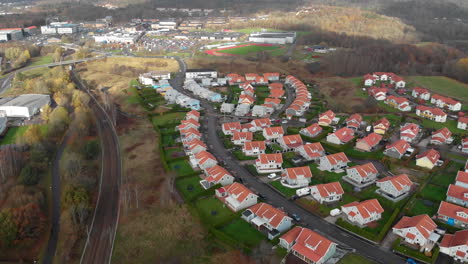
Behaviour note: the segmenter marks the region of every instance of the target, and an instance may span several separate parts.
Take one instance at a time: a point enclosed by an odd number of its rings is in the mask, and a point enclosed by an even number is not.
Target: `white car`
[[[276,178],[276,174],[274,173],[272,173],[267,176],[268,179],[272,179]]]

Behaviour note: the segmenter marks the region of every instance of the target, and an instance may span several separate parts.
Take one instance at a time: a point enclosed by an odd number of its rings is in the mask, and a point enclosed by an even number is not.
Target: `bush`
[[[40,178],[38,170],[30,165],[26,165],[21,171],[19,178],[19,182],[24,185],[35,185],[39,182]]]
[[[95,159],[98,155],[100,151],[100,146],[98,141],[96,140],[91,140],[93,141],[88,141],[84,146],[84,154],[86,159],[89,160]]]

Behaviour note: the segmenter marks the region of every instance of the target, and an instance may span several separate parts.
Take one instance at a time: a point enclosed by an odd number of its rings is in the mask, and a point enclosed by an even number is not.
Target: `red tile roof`
[[[266,78],[273,77],[279,77],[280,74],[278,73],[265,73],[262,75]]]
[[[253,212],[257,217],[260,217],[268,221],[271,226],[275,228],[277,228],[281,222],[282,222],[285,217],[288,217],[286,213],[266,203],[259,203],[249,208],[249,210]]]
[[[381,119],[374,123],[373,126],[376,127],[382,128],[386,130],[390,127],[390,122],[385,117]]]
[[[224,176],[229,175],[227,176],[232,176],[226,169],[218,165],[216,165],[212,167],[205,170],[205,175],[207,176],[205,179],[206,181],[214,183],[218,183]]]
[[[281,104],[281,99],[275,98],[265,98],[264,103],[266,104],[270,104],[277,105]]]
[[[367,163],[362,165],[357,165],[349,168],[349,170],[354,169],[355,169],[362,178],[367,178],[369,175],[378,173],[378,171],[375,167],[372,162]]]
[[[402,136],[414,139],[418,134],[420,129],[420,128],[417,124],[411,123],[409,123],[400,129],[400,136]]]
[[[252,191],[242,184],[235,182],[233,183],[220,188],[221,189],[222,189],[239,202],[243,202],[250,194],[254,194]]]
[[[311,135],[315,135],[316,134],[321,133],[322,129],[323,131],[322,127],[319,126],[318,123],[315,123],[311,125],[305,128],[303,128],[311,134]]]
[[[279,238],[286,240],[290,244],[295,242],[292,248],[292,250],[298,253],[308,259],[313,263],[317,263],[321,261],[325,257],[327,253],[334,244],[333,242],[313,231],[309,229],[297,226]]]
[[[447,196],[450,196],[461,200],[467,202],[468,200],[468,188],[466,188],[456,185],[451,184],[448,189],[447,192]]]
[[[354,114],[352,115],[346,119],[346,122],[350,122],[352,121],[356,122],[361,123],[363,119],[361,115],[359,114]]]
[[[409,186],[410,188],[413,184],[413,183],[406,174],[399,174],[401,175],[393,176],[389,176],[379,180],[376,182],[389,182],[399,191],[403,190],[404,186]]]
[[[285,169],[283,175],[282,173],[282,177],[286,177],[290,179],[305,178],[312,178],[312,173],[309,166],[305,166],[303,167],[299,167],[289,168]]]
[[[328,183],[315,185],[317,188],[321,197],[324,198],[326,198],[333,195],[340,195],[344,194],[344,190],[343,190],[341,185],[340,182],[330,182],[332,183]]]
[[[416,108],[416,110],[418,110],[422,112],[428,111],[429,112],[433,114],[431,115],[438,116],[446,116],[447,114],[439,108],[434,108],[421,105],[418,105]]]
[[[242,103],[250,104],[254,102],[255,102],[255,98],[254,97],[247,94],[241,94],[239,97],[239,102]]]
[[[464,223],[468,223],[468,209],[460,206],[443,201],[442,201],[440,205],[438,210],[438,214],[444,216],[455,219]]]
[[[349,162],[349,160],[343,151],[339,153],[331,154],[332,155],[327,155],[326,158],[329,162],[331,165],[335,165],[340,162]]]
[[[458,231],[453,234],[445,234],[440,244],[440,247],[447,247],[447,248],[460,246],[464,245],[468,246],[468,230],[461,230],[463,231]]]
[[[232,139],[233,141],[236,140],[240,140],[245,139],[243,140],[251,141],[253,138],[253,133],[251,132],[234,132]]]
[[[460,102],[448,97],[443,96],[436,94],[435,94],[431,97],[434,98],[436,100],[441,101],[449,105],[455,105],[459,103],[460,103]]]
[[[431,139],[434,140],[436,140],[442,143],[443,143],[448,139],[450,138],[452,134],[450,130],[448,128],[444,127],[444,128],[438,130],[432,133]]]
[[[222,124],[223,128],[223,130],[230,131],[237,131],[241,130],[241,126],[240,122],[229,122],[231,123],[226,123]]]
[[[466,116],[462,117],[459,117],[458,122],[461,123],[468,124],[468,117]]]
[[[382,139],[382,136],[376,133],[372,133],[361,139],[358,139],[358,142],[363,141],[368,145],[371,147],[373,147],[379,144],[379,143]]]
[[[335,117],[335,115],[333,111],[329,110],[319,115],[319,120],[322,122],[326,121],[330,123],[332,122],[332,121]]]
[[[438,161],[440,157],[440,153],[436,150],[434,149],[430,149],[423,152],[423,153],[416,156],[416,159],[420,159],[425,157],[433,164],[434,164]]]
[[[247,151],[254,150],[252,149],[265,150],[266,148],[265,141],[247,141],[249,142],[245,142],[244,145],[243,149]]]
[[[322,156],[319,154],[324,152],[324,149],[320,142],[316,142],[318,143],[308,143],[304,145],[303,146],[305,152],[311,157],[318,157]]]
[[[370,217],[372,213],[380,214],[384,212],[384,210],[381,206],[377,199],[370,199],[372,200],[368,200],[360,202],[354,202],[341,206],[344,207],[356,207],[356,208],[361,216],[365,219],[369,218]]]
[[[458,171],[457,174],[456,181],[468,184],[468,172],[462,171]]]
[[[416,87],[412,89],[414,90],[414,91],[418,93],[418,95],[429,93],[429,91],[427,89],[419,87]]]
[[[263,164],[267,164],[271,162],[269,161],[276,163],[283,163],[283,159],[281,154],[277,153],[273,154],[260,154],[258,159],[255,161],[258,161]]]
[[[201,165],[210,160],[215,160],[216,162],[216,158],[210,153],[206,151],[202,151],[196,154],[195,153],[195,158],[198,162]]]
[[[280,135],[284,135],[284,131],[282,126],[277,126],[279,127],[270,127],[264,128],[265,134],[269,136]]]
[[[188,112],[187,111],[186,118],[192,116],[194,116],[198,118],[200,117],[200,112],[199,112],[195,110],[192,110]]]
[[[406,141],[402,139],[399,140],[391,144],[386,146],[386,149],[390,149],[392,148],[396,150],[396,151],[402,155],[405,153],[408,148],[410,148],[410,144]]]
[[[271,83],[268,85],[269,89],[283,89],[284,85],[281,83]]]
[[[425,214],[412,217],[403,216],[402,219],[392,228],[398,229],[402,229],[415,227],[420,233],[424,238],[428,239],[430,235],[437,227],[437,226],[434,222],[428,215]]]
[[[278,98],[282,97],[285,93],[286,92],[282,89],[271,89],[270,92],[269,97],[274,98]]]
[[[291,148],[295,148],[301,146],[299,145],[303,145],[303,142],[301,136],[297,134],[293,135],[287,135],[282,137],[282,139],[287,146]]]
[[[271,120],[268,118],[264,118],[262,119],[256,119],[252,121],[252,123],[255,127],[259,127],[264,128],[271,126],[272,124]]]
[[[345,127],[339,129],[333,133],[340,141],[346,143],[353,139],[354,137],[354,132],[352,129]]]

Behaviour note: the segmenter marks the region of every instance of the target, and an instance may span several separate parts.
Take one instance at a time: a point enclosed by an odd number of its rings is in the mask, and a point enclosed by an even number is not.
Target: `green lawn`
[[[454,134],[466,135],[466,131],[457,128],[457,121],[455,120],[448,120],[444,123],[440,123],[432,121],[428,119],[416,116],[417,115],[413,113],[407,114],[415,120],[419,120],[418,121],[414,122],[423,126],[423,127],[427,129],[428,128],[436,130],[446,127]],[[410,118],[406,118],[408,122],[411,122]]]
[[[216,226],[225,223],[231,219],[236,215],[226,207],[222,202],[212,196],[211,198],[206,198],[195,201],[195,206],[198,212],[203,223],[207,224],[209,226]]]
[[[20,127],[12,127],[8,128],[8,130],[6,134],[0,142],[0,145],[12,144],[16,143],[16,139],[24,134],[28,127],[26,126],[22,126]]]
[[[185,118],[186,112],[171,112],[173,113],[169,113],[160,115],[156,115],[152,117],[152,121],[154,125],[161,126],[163,126],[173,124],[179,124],[181,120]]]
[[[433,201],[437,202],[438,201],[444,200],[446,199],[446,195],[447,189],[442,187],[431,184],[427,184],[423,190],[420,193],[422,197],[422,198]]]
[[[450,78],[441,76],[410,76],[406,79],[415,83],[416,85],[421,86],[441,95],[449,96],[462,101],[466,103],[468,102],[468,85]]]
[[[201,180],[200,177],[196,176],[192,176],[190,177],[182,178],[178,179],[175,181],[175,185],[177,189],[184,199],[184,200],[189,201],[191,200],[199,194],[205,191],[202,187],[199,182]]]
[[[176,172],[177,176],[182,176],[190,174],[195,172],[190,165],[188,160],[179,160],[177,161],[169,162],[168,165],[171,170]]]
[[[296,194],[296,189],[289,188],[282,185],[281,186],[280,180],[278,180],[270,183],[273,187],[279,191],[284,195],[289,198],[290,197]]]
[[[261,241],[265,239],[265,236],[260,232],[254,228],[247,222],[239,218],[238,218],[233,221],[221,229],[224,233],[228,235],[237,241],[250,247],[254,247],[258,245]]]
[[[182,147],[174,147],[176,148],[172,148],[164,149],[164,153],[166,160],[168,160],[176,158],[183,156],[185,156],[185,153]]]
[[[40,65],[49,64],[53,62],[53,60],[52,55],[44,55],[46,56],[35,57],[31,58],[31,63],[27,66],[36,66]]]
[[[438,208],[438,203],[434,203],[432,206],[426,205],[425,205],[423,200],[421,199],[416,199],[412,201],[411,200],[412,205],[410,205],[406,208],[405,209],[406,214],[410,216],[420,215],[423,214],[427,214],[430,216],[434,215],[437,212]]]
[[[236,55],[246,55],[262,51],[266,51],[278,49],[280,48],[277,46],[266,46],[248,45],[250,46],[238,47],[231,48],[229,49],[219,50],[216,52],[229,54]]]
[[[376,262],[374,262],[366,258],[359,255],[352,253],[350,253],[346,255],[336,264],[376,264]]]
[[[258,158],[254,156],[247,156],[241,151],[243,150],[235,150],[233,151],[232,152],[232,153],[236,158],[237,159],[241,161],[248,160],[254,160]]]

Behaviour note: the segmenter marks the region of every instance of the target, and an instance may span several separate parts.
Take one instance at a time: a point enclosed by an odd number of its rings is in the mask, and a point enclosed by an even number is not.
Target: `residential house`
[[[458,262],[463,263],[468,263],[468,230],[461,230],[463,231],[458,231],[454,234],[450,234],[446,233],[443,238],[440,244],[440,252],[448,255]]]
[[[235,110],[234,116],[246,116],[250,111],[250,105],[248,104],[238,104]]]
[[[274,98],[278,99],[283,97],[285,93],[285,90],[281,89],[271,89],[270,92],[269,96],[270,98]]]
[[[462,139],[461,146],[462,147],[461,151],[464,153],[468,154],[468,137],[466,137]]]
[[[233,132],[237,132],[241,131],[241,126],[240,122],[229,122],[231,123],[226,123],[222,124],[222,130],[224,134],[225,135],[229,135],[231,136],[235,133]]]
[[[341,186],[340,182],[332,182],[330,183],[321,184],[315,185],[310,187],[311,196],[317,201],[321,204],[335,202],[341,200],[344,193],[344,191]]]
[[[390,74],[391,74],[393,73],[381,72],[375,72],[374,71],[373,76],[377,78],[377,80],[384,81],[389,81],[390,79]]]
[[[408,123],[401,127],[400,132],[400,139],[402,139],[408,142],[412,142],[418,136],[420,129],[419,125],[412,123]]]
[[[319,169],[321,170],[332,171],[343,169],[347,167],[347,163],[350,162],[344,152],[340,152],[340,153],[331,154],[326,156],[320,157],[319,165]]]
[[[380,204],[377,199],[373,199],[360,202],[354,202],[341,206],[343,212],[351,223],[357,224],[363,226],[369,223],[379,220],[384,210]]]
[[[231,139],[234,145],[244,145],[245,142],[252,141],[253,139],[253,133],[251,132],[239,132],[235,131]]]
[[[315,123],[305,128],[302,128],[299,133],[305,136],[310,137],[314,137],[318,136],[321,133],[323,129],[322,128],[318,123]]]
[[[181,120],[181,124],[176,127],[176,130],[184,130],[189,128],[193,128],[198,130],[201,124],[194,119],[188,119],[186,120]]]
[[[387,118],[384,117],[373,124],[373,129],[374,133],[381,134],[379,135],[384,135],[390,127],[390,123]]]
[[[235,212],[242,210],[257,204],[257,200],[258,196],[253,192],[242,184],[235,182],[215,190],[215,196],[223,202],[230,209]]]
[[[275,98],[265,98],[264,103],[265,105],[269,105],[271,107],[275,109],[279,109],[281,103],[281,99]]]
[[[412,91],[412,96],[415,98],[427,101],[430,100],[431,95],[429,91],[426,89],[419,87],[414,87]]]
[[[443,201],[440,204],[437,215],[437,218],[442,221],[448,224],[453,226],[465,228],[467,226],[468,222],[468,209],[461,206],[450,203]]]
[[[297,148],[296,149],[296,150],[302,157],[308,161],[314,160],[315,161],[320,159],[320,157],[324,156],[325,152],[324,148],[323,147],[320,142],[316,142],[318,143],[308,143]]]
[[[282,171],[282,167],[283,159],[281,154],[277,153],[275,154],[260,154],[258,158],[258,159],[255,160],[255,166],[257,170],[258,173],[271,173],[278,172]]]
[[[445,123],[447,118],[447,114],[445,112],[438,108],[434,108],[421,105],[416,106],[416,115],[422,117],[426,118],[433,121],[441,123]]]
[[[234,178],[227,170],[222,167],[218,165],[213,165],[215,166],[205,169],[205,177],[204,179],[200,181],[200,183],[204,189],[208,189],[218,184],[225,186],[233,183],[234,182]]]
[[[453,138],[451,137],[452,133],[451,132],[448,128],[444,127],[444,128],[438,130],[432,133],[431,139],[430,142],[432,144],[439,145],[446,144],[450,144],[453,142]]]
[[[321,126],[330,126],[333,122],[334,118],[335,120],[335,115],[333,111],[329,110],[319,115],[319,119],[318,124]]]
[[[200,169],[205,170],[214,166],[217,165],[217,161],[215,157],[210,153],[206,151],[202,151],[194,155],[194,158],[196,162],[196,164]]]
[[[402,78],[395,74],[394,74],[390,76],[390,83],[394,85],[396,89],[397,88],[405,88],[406,84],[406,83]]]
[[[270,205],[265,203],[258,203],[243,212],[241,218],[252,224],[256,229],[267,234],[270,240],[276,237],[281,233],[291,228],[292,226],[292,218],[288,216],[285,212]]]
[[[241,94],[245,94],[250,96],[253,97],[255,96],[255,91],[253,87],[249,84],[241,93]]]
[[[383,195],[384,197],[389,198],[395,200],[403,197],[410,192],[413,185],[413,183],[406,174],[401,174],[399,175],[386,177],[377,181],[376,185],[379,187],[378,193]]]
[[[279,81],[280,75],[279,73],[264,73],[263,76],[269,81]]]
[[[431,98],[431,103],[434,104],[438,107],[450,110],[451,111],[460,111],[462,106],[460,102],[448,97],[446,97],[436,94],[434,94]]]
[[[353,131],[357,131],[360,127],[362,123],[363,119],[361,115],[359,114],[354,114],[352,115],[346,119],[346,127],[355,130]]]
[[[326,262],[333,257],[336,251],[337,244],[333,242],[313,231],[309,229],[297,226],[279,238],[279,245],[284,248],[289,252],[306,263],[317,264],[322,264]]]
[[[251,122],[252,126],[253,124],[253,130],[255,130],[251,132],[254,132],[261,131],[265,128],[270,127],[272,124],[271,120],[268,118],[263,118],[261,119],[256,119]]]
[[[252,109],[252,116],[257,117],[263,117],[271,113],[267,107],[260,105],[254,105]]]
[[[437,228],[437,226],[433,220],[426,214],[411,217],[403,216],[401,220],[392,228],[393,233],[400,237],[407,243],[413,245],[418,246],[422,248],[426,246],[427,243],[430,243],[430,237],[434,232]]]
[[[345,144],[354,139],[354,130],[351,129],[347,127],[343,127],[328,135],[327,136],[327,142],[329,142],[335,144]]]
[[[404,140],[402,139],[399,140],[386,146],[384,152],[385,155],[389,156],[394,158],[401,159],[408,149],[410,149],[410,144]]]
[[[182,142],[187,142],[192,140],[196,138],[199,139],[201,138],[201,134],[197,129],[191,128],[190,128],[183,130],[179,131],[181,135]]]
[[[375,167],[372,162],[370,162],[362,165],[357,165],[346,169],[347,174],[345,177],[350,180],[350,183],[354,184],[352,185],[362,186],[366,186],[371,184],[375,182],[379,173],[377,169]]]
[[[195,110],[192,110],[188,112],[187,113],[185,117],[186,120],[192,119],[198,122],[200,118],[200,112],[199,112]]]
[[[268,87],[270,90],[275,89],[279,89],[283,90],[284,89],[284,85],[281,83],[270,83],[268,86]]]
[[[455,182],[455,185],[460,186],[464,188],[468,188],[468,172],[464,171],[459,171],[458,170],[457,175]]]
[[[411,106],[408,99],[404,97],[398,97],[391,95],[389,96],[388,96],[384,102],[384,103],[389,105],[394,108],[398,109],[400,111],[405,111],[403,112],[411,111]]]
[[[388,89],[386,88],[372,87],[368,89],[368,94],[378,101],[382,101],[386,99],[387,97]]]
[[[195,138],[191,140],[186,142],[183,142],[185,151],[187,155],[194,155],[202,151],[206,151],[207,149],[207,147],[205,143],[199,139],[197,138]]]
[[[437,150],[433,149],[428,149],[428,150],[416,156],[416,165],[421,167],[429,169],[433,169],[436,165],[439,160],[440,156],[440,154]]]
[[[448,202],[466,207],[468,206],[468,188],[465,188],[461,186],[451,184],[448,189],[447,192],[447,202]]]
[[[282,177],[282,181],[293,188],[296,188],[308,186],[310,184],[312,176],[312,173],[309,166],[303,166],[305,167],[300,167],[288,168],[284,169],[281,176]]]
[[[382,139],[382,135],[380,135],[376,133],[370,133],[370,134],[363,138],[357,140],[355,148],[358,150],[363,151],[370,152],[374,150],[379,144]]]
[[[251,105],[254,104],[255,100],[256,99],[252,96],[247,94],[242,94],[239,96],[238,103],[239,104]]]
[[[303,142],[301,136],[297,134],[293,135],[286,135],[277,139],[278,144],[280,145],[283,150],[294,150],[303,145]]]
[[[276,127],[268,127],[264,128],[262,133],[264,138],[267,140],[275,140],[279,138],[284,136],[284,131],[282,126],[278,126]]]
[[[370,86],[374,85],[377,79],[378,78],[374,76],[369,74],[366,74],[364,77],[364,86]]]
[[[224,103],[222,104],[220,109],[221,113],[227,114],[231,114],[235,109],[235,104],[228,103]]]
[[[457,128],[460,129],[464,130],[468,130],[468,117],[462,116],[463,117],[459,117],[457,124]]]
[[[266,146],[265,141],[247,141],[249,142],[245,142],[242,149],[243,154],[247,156],[257,156],[261,154],[265,154]]]
[[[256,79],[259,75],[255,73],[246,73],[245,75],[245,79],[248,81],[255,81]]]

